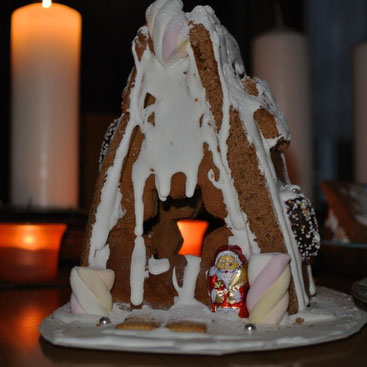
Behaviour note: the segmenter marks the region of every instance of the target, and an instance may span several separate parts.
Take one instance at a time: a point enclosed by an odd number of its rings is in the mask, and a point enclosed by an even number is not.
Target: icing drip
[[[143,113],[143,122],[140,127],[145,137],[139,156],[134,164],[132,176],[134,185],[135,196],[136,228],[135,233],[140,236],[143,232],[143,213],[144,209],[142,199],[146,179],[154,172],[155,176],[156,186],[160,200],[165,201],[170,192],[171,177],[178,172],[184,173],[186,177],[186,197],[192,197],[196,187],[198,169],[203,156],[204,132],[204,127],[199,124],[200,119],[207,111],[204,91],[197,76],[196,65],[187,59],[182,60],[172,68],[164,68],[147,48],[142,57],[141,61],[137,66],[137,70],[141,69],[140,79],[136,81],[136,88],[140,90],[139,94],[144,98],[148,92],[156,98],[156,102],[145,109]],[[154,112],[154,125],[148,122],[148,117]],[[131,101],[137,109],[141,101]],[[132,110],[134,119],[134,110]]]
[[[121,198],[121,193],[119,189],[119,183],[123,161],[128,151],[130,138],[134,127],[134,125],[128,125],[125,134],[124,138],[117,149],[114,161],[107,171],[104,185],[101,191],[101,199],[96,212],[96,218],[92,230],[90,242],[89,263],[90,266],[94,266],[98,261],[99,253],[105,245],[108,237],[109,232],[116,223],[119,216],[123,214],[123,210],[119,211],[119,215],[114,215],[116,208],[120,208]]]
[[[273,141],[268,139],[267,143],[269,148],[271,148],[276,145],[277,142],[282,139],[288,141],[292,138],[287,124],[285,118],[278,105],[275,101],[269,86],[267,82],[255,77],[254,79],[256,82],[256,86],[258,90],[261,101],[262,106],[271,113],[274,117],[277,128],[279,135],[279,137]]]
[[[196,285],[197,278],[200,270],[201,258],[191,255],[185,255],[187,263],[185,270],[184,276],[183,283],[182,287],[179,287],[177,279],[176,274],[175,268],[174,267],[172,278],[173,284],[179,296],[175,298],[175,305],[184,305],[195,304],[199,303],[194,297]]]
[[[314,282],[314,280],[312,274],[312,268],[310,264],[307,264],[307,272],[309,283],[309,292],[311,296],[317,295],[316,294],[316,286]]]
[[[98,256],[96,256],[93,266],[100,268],[106,268],[107,262],[109,258],[110,254],[110,249],[108,244],[107,244],[98,252]]]
[[[106,155],[111,141],[117,128],[120,121],[119,117],[113,121],[109,126],[105,134],[102,144],[99,157],[99,162],[98,160],[99,166],[99,170]]]
[[[170,265],[169,260],[165,258],[161,259],[156,259],[152,257],[151,257],[148,262],[149,272],[150,273],[154,275],[158,275],[166,272],[170,269]]]
[[[130,279],[131,295],[130,300],[133,305],[139,305],[143,302],[144,294],[144,284],[146,264],[146,250],[144,240],[142,236],[138,236],[135,240],[135,246],[132,255],[131,260]]]
[[[247,220],[246,227],[246,231],[240,230],[232,229],[232,233],[233,235],[228,238],[228,244],[231,245],[236,245],[240,247],[243,253],[247,259],[250,258],[251,254],[256,254],[260,252],[260,251],[259,247],[257,243],[256,237],[250,230],[248,225],[248,221]],[[246,246],[245,244],[250,244],[250,246]]]

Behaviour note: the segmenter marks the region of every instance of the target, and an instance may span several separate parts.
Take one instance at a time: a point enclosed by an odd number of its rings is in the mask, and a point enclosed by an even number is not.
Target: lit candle
[[[367,165],[365,161],[367,153],[366,143],[367,141],[367,65],[367,42],[365,41],[357,45],[354,50],[353,60],[354,68],[354,109],[355,127],[354,131],[355,143],[354,151],[355,167],[355,180],[360,183],[367,183]]]
[[[188,255],[201,256],[201,252],[203,239],[205,232],[208,227],[208,222],[199,220],[179,220],[177,223],[179,229],[182,237],[183,237],[183,242],[179,254]]]
[[[56,4],[44,0],[44,4],[38,3],[25,6],[13,12],[11,22],[11,58],[12,80],[12,103],[11,200],[12,204],[22,206],[69,208],[77,207],[78,197],[78,126],[81,17],[78,12],[64,5]]]
[[[252,45],[252,53],[253,75],[264,79],[269,83],[275,98],[286,118],[289,125],[292,138],[286,157],[290,179],[294,183],[300,185],[303,191],[308,197],[312,197],[313,170],[312,165],[312,135],[310,77],[307,39],[297,32],[284,28],[277,28],[256,38]]]
[[[57,268],[59,249],[62,236],[66,228],[66,224],[52,224],[48,223],[38,224],[0,223],[0,279],[12,282],[33,282],[53,280],[57,274]]]

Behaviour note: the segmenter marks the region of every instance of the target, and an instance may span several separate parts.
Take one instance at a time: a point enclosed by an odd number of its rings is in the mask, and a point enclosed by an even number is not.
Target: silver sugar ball
[[[99,324],[103,325],[110,324],[111,322],[111,320],[107,317],[102,317],[101,319],[100,317]]]
[[[245,330],[249,333],[256,331],[256,326],[254,324],[250,323],[249,323],[245,325]]]

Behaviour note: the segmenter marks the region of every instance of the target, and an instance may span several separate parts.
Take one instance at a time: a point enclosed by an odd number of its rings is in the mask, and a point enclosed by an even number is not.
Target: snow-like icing
[[[256,351],[263,352],[267,350],[304,346],[345,338],[355,333],[363,327],[367,321],[367,314],[355,307],[351,297],[325,288],[319,288],[317,296],[312,299],[310,306],[298,314],[286,318],[277,326],[258,325],[256,332],[249,334],[243,330],[248,320],[224,313],[211,313],[207,307],[192,306],[174,307],[167,311],[138,309],[131,312],[125,310],[115,305],[109,316],[113,324],[96,327],[100,316],[86,315],[74,315],[70,313],[70,307],[69,303],[58,309],[43,321],[40,327],[41,335],[53,344],[71,347],[142,352],[216,355],[247,351]],[[121,322],[128,316],[158,320],[162,324],[159,328],[151,331],[141,330],[116,330],[115,325]],[[174,333],[164,326],[172,320],[180,320],[197,321],[206,323],[208,332],[200,334],[184,333]],[[308,365],[310,361],[306,357],[301,361]],[[296,319],[304,321],[299,323]]]
[[[168,197],[171,187],[171,177],[178,172],[183,172],[186,177],[186,197],[192,197],[197,184],[197,174],[203,155],[203,145],[206,134],[205,130],[209,117],[204,118],[204,124],[200,127],[199,121],[202,116],[208,115],[208,109],[205,98],[205,92],[198,77],[195,63],[190,63],[188,58],[182,60],[174,67],[167,68],[161,65],[155,56],[147,49],[142,56],[141,61],[137,65],[138,74],[134,87],[139,90],[140,100],[132,100],[130,110],[132,119],[143,122],[139,125],[145,137],[139,156],[133,167],[132,178],[134,183],[136,222],[135,234],[140,236],[143,232],[143,215],[144,207],[142,199],[146,179],[154,172],[156,186],[160,199],[164,201]],[[144,109],[143,104],[147,92],[156,97],[156,102]],[[154,125],[148,122],[148,117],[154,112]]]
[[[292,138],[287,124],[285,118],[278,105],[275,101],[273,96],[270,90],[270,88],[267,82],[258,78],[254,78],[259,95],[262,101],[262,106],[270,112],[274,116],[279,136],[277,139],[267,139],[268,147],[271,148],[276,145],[276,144],[282,137],[286,141],[288,141]]]
[[[138,235],[135,240],[135,244],[131,259],[130,278],[131,295],[130,300],[133,305],[139,305],[143,302],[144,290],[144,283],[146,267],[146,249],[143,237]]]
[[[236,245],[240,247],[246,259],[249,259],[252,254],[256,254],[260,252],[256,237],[250,229],[248,221],[246,224],[246,230],[237,230],[234,228],[232,228],[232,235],[228,239],[228,245]],[[230,220],[226,221],[227,225],[230,225]],[[246,245],[249,244],[249,246]]]
[[[186,305],[195,304],[199,303],[194,297],[196,287],[196,283],[198,275],[200,270],[201,258],[196,256],[190,255],[185,255],[187,263],[185,269],[182,287],[179,287],[177,279],[176,274],[175,268],[174,267],[172,278],[173,284],[179,296],[175,298],[175,305]]]
[[[280,189],[280,196],[283,202],[284,201],[285,202],[289,200],[293,200],[297,198],[300,194],[301,190],[299,186],[298,185],[294,185],[288,184],[287,185],[281,186]]]
[[[156,259],[153,257],[151,257],[148,262],[149,273],[153,274],[154,275],[158,275],[167,272],[170,268],[170,264],[168,259],[164,258],[160,259]]]
[[[98,261],[99,253],[105,245],[108,237],[109,232],[116,223],[113,222],[123,215],[123,211],[117,203],[121,203],[121,194],[119,186],[121,171],[123,162],[128,150],[129,145],[128,142],[130,139],[134,126],[128,124],[125,134],[126,139],[117,149],[114,161],[107,171],[104,185],[101,191],[101,199],[96,211],[96,215],[95,222],[92,229],[90,241],[89,265],[94,266]],[[116,214],[116,209],[118,209],[118,214]],[[120,122],[122,117],[121,115]]]
[[[273,113],[281,137],[289,141],[289,133],[283,117],[274,101],[266,83],[256,79],[258,96],[249,95],[244,91],[241,79],[244,69],[237,44],[225,28],[221,25],[210,7],[196,7],[191,13],[185,14],[182,10],[182,2],[178,0],[170,1],[159,0],[151,5],[147,12],[147,27],[141,28],[140,32],[147,36],[149,32],[152,37],[157,56],[147,47],[139,59],[133,46],[136,69],[135,81],[130,93],[130,117],[122,140],[117,150],[113,165],[108,169],[91,236],[89,261],[91,265],[97,263],[111,227],[124,212],[116,203],[121,201],[119,186],[121,168],[129,146],[132,132],[137,125],[145,136],[138,158],[133,166],[132,176],[134,193],[136,224],[135,231],[136,238],[131,267],[131,297],[133,305],[143,302],[143,290],[146,262],[143,235],[144,206],[142,199],[146,180],[153,173],[159,198],[164,201],[170,193],[171,177],[180,171],[186,175],[186,196],[191,198],[197,185],[198,169],[203,156],[203,145],[207,144],[212,154],[214,163],[219,172],[219,179],[215,180],[213,171],[208,174],[211,183],[222,192],[228,215],[225,221],[233,234],[231,242],[239,245],[247,257],[260,251],[256,238],[249,228],[246,214],[241,211],[227,159],[228,148],[227,144],[230,128],[230,108],[238,111],[249,141],[255,146],[260,170],[264,175],[277,217],[283,233],[286,246],[291,259],[291,268],[300,311],[308,302],[302,278],[301,259],[291,235],[291,229],[282,205],[276,173],[271,161],[269,149],[277,142],[273,139],[265,141],[254,119],[254,113],[261,105]],[[178,49],[186,34],[186,29],[179,29],[184,18],[190,28],[197,24],[203,24],[210,34],[223,92],[223,115],[220,131],[215,131],[214,120],[198,72],[193,51],[188,41],[185,45],[185,53],[179,53],[180,57],[167,64],[163,58],[163,47],[173,47],[172,39],[164,46],[166,32],[176,32]],[[155,98],[155,103],[145,107],[144,102],[148,93]],[[154,112],[154,124],[148,119]]]
[[[312,268],[310,264],[307,264],[307,273],[309,284],[309,293],[312,297],[313,296],[316,294],[316,286],[314,282],[314,280],[312,274]]]
[[[98,252],[98,256],[95,257],[93,265],[95,267],[102,268],[106,268],[107,266],[107,262],[109,258],[110,254],[110,251],[109,244],[107,244]]]

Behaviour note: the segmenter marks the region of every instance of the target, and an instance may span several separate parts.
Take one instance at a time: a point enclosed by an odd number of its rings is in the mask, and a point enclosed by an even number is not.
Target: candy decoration
[[[109,126],[105,134],[102,144],[99,157],[99,170],[106,155],[113,136],[114,136],[114,134],[117,129],[120,119],[115,119]]]
[[[181,58],[184,58],[187,54],[186,48],[187,44],[187,36],[188,34],[186,20],[183,16],[174,16],[167,25],[166,30],[163,37],[162,50],[162,58],[165,64],[171,64]]]
[[[311,256],[316,256],[320,247],[320,236],[318,230],[318,225],[314,209],[309,199],[299,192],[296,197],[285,202],[288,215],[291,223],[291,227],[296,239],[301,256],[303,261],[308,261]]]
[[[254,324],[250,323],[249,323],[245,325],[245,330],[248,331],[246,332],[250,334],[255,331],[256,331],[256,326]]]
[[[239,246],[234,245],[228,246],[229,245],[221,247],[216,253],[213,264],[209,271],[208,277],[210,293],[212,304],[211,308],[212,312],[223,311],[233,311],[237,312],[239,317],[248,317],[248,312],[245,300],[249,285],[247,277],[247,261],[242,252]]]
[[[96,269],[85,267],[74,267],[71,272],[70,279],[72,293],[70,303],[72,314],[85,314],[104,315],[112,310],[112,297],[110,291],[114,283],[115,276],[113,271],[109,269]]]
[[[111,320],[107,317],[102,317],[101,319],[100,317],[99,324],[104,325],[111,324]]]
[[[254,255],[250,258],[248,270],[250,287],[247,297],[247,305],[249,312],[249,321],[253,323],[272,324],[278,324],[287,312],[289,300],[288,288],[289,288],[291,276],[289,264],[290,256],[286,254],[274,253],[269,253],[265,254],[258,254]]]
[[[149,33],[153,41],[155,54],[159,61],[164,65],[170,65],[187,56],[186,48],[188,43],[188,27],[186,17],[182,10],[183,5],[181,0],[161,0],[153,3],[146,11],[146,18],[147,20]]]

